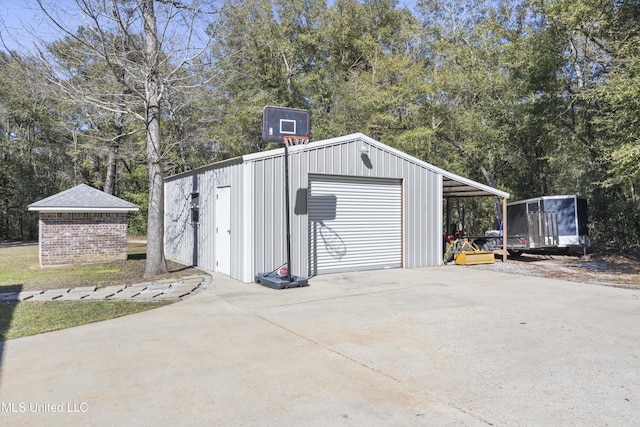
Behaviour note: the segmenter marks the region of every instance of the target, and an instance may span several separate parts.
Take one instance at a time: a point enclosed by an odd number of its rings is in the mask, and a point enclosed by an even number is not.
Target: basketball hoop
[[[307,136],[296,136],[292,135],[290,136],[283,136],[282,139],[283,141],[286,145],[288,147],[307,144],[309,141],[309,137]]]
[[[286,223],[286,247],[287,263],[274,275],[275,271],[267,274],[258,274],[255,279],[262,284],[277,289],[305,286],[309,285],[307,277],[292,276],[291,259],[291,217],[289,181],[289,148],[294,146],[305,145],[309,142],[310,118],[309,111],[305,110],[280,107],[265,106],[263,113],[263,122],[262,139],[266,142],[284,143],[284,169],[285,187],[284,191]]]

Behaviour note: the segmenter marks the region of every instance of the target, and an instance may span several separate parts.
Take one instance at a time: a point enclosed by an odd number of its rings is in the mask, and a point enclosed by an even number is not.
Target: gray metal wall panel
[[[442,176],[413,162],[408,162],[393,153],[371,146],[367,156],[361,155],[360,149],[365,142],[355,139],[350,141],[303,151],[292,149],[290,153],[292,261],[292,273],[305,277],[309,275],[309,245],[307,203],[309,174],[389,178],[402,180],[403,197],[402,204],[403,223],[402,236],[404,267],[415,267],[440,264],[442,256]],[[271,157],[250,161],[252,184],[248,187],[243,184],[243,163],[227,163],[198,170],[200,198],[199,266],[215,271],[215,189],[222,186],[231,186],[232,234],[232,254],[231,277],[245,279],[261,272],[268,272],[286,262],[284,198],[284,160],[281,152]],[[190,174],[167,180],[165,184],[165,249],[168,257],[190,265],[192,259],[193,235],[189,210],[192,176]],[[252,209],[252,230],[243,223],[243,218],[247,218],[246,209]],[[245,256],[247,241],[252,245],[253,262]],[[246,196],[247,187],[251,189],[252,195]]]
[[[307,272],[308,258],[308,249],[302,250],[302,244],[306,245],[308,240],[308,229],[307,212],[308,170],[306,153],[299,153],[293,152],[290,157],[292,160],[290,165],[291,185],[292,220],[291,223],[292,245],[292,265],[294,274],[305,277],[309,274]]]
[[[242,164],[226,164],[220,167],[208,169],[200,173],[200,222],[199,245],[199,266],[209,270],[216,271],[216,237],[215,233],[216,225],[215,213],[216,209],[216,188],[230,187],[231,207],[231,266],[230,277],[235,278],[241,277],[244,266],[242,254],[242,240],[243,236],[242,217],[243,202],[242,191]]]
[[[188,265],[192,265],[193,253],[193,228],[191,224],[191,214],[190,209],[192,185],[192,176],[186,176],[179,179],[169,181],[164,183],[165,199],[165,231],[164,238],[165,254],[168,258]]]
[[[198,259],[199,266],[207,270],[215,271],[215,182],[216,169],[209,169],[200,173],[199,174],[200,212],[199,241],[198,250],[199,250]]]
[[[254,182],[254,268],[254,274],[265,272],[270,272],[286,262],[284,200],[284,170],[282,157],[273,157],[254,162],[253,178]]]
[[[404,267],[414,267],[440,264],[442,256],[441,239],[442,229],[441,218],[442,202],[441,179],[439,175],[419,165],[406,161],[392,153],[370,146],[368,156],[362,156],[359,151],[363,141],[353,141],[333,146],[331,151],[321,148],[308,151],[309,158],[308,173],[321,173],[339,175],[349,175],[349,165],[354,165],[357,176],[403,179],[403,215],[404,219],[403,230]],[[339,158],[331,159],[326,153]],[[324,153],[314,153],[314,151],[327,151]],[[322,163],[316,160],[322,158]]]
[[[244,199],[243,194],[243,173],[242,165],[237,165],[229,166],[231,193],[231,225],[232,229],[231,240],[231,277],[237,279],[243,276],[243,271],[245,264],[245,260],[242,255],[242,247],[244,234],[247,230],[244,229],[242,221],[243,217],[242,213],[245,208],[243,204]]]
[[[308,237],[308,217],[304,203],[297,200],[308,192],[309,174],[345,175],[399,179],[403,181],[403,244],[404,266],[408,268],[441,264],[442,254],[442,201],[441,176],[419,165],[405,160],[385,150],[370,146],[368,156],[361,155],[360,149],[364,143],[360,138],[332,145],[301,150],[292,149],[290,153],[290,170],[292,211],[298,207],[292,217],[292,274],[309,276],[308,261],[309,242]],[[255,214],[254,221],[254,274],[271,271],[285,262],[284,181],[283,153],[253,161],[253,181]]]

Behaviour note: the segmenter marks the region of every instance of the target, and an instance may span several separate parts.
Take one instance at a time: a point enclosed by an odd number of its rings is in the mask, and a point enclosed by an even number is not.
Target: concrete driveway
[[[163,308],[118,319],[4,343],[0,370],[0,423],[14,425],[221,425],[230,426],[335,425],[358,426],[387,425],[639,425],[640,421],[640,292],[478,270],[468,267],[452,266],[431,268],[328,275],[311,279],[311,287],[278,291],[254,284],[242,284],[214,274],[212,286],[194,297]]]

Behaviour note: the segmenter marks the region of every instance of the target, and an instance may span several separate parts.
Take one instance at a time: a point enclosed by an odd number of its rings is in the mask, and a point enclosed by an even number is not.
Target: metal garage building
[[[360,134],[352,135],[291,147],[289,153],[291,208],[291,236],[292,274],[307,277],[318,274],[358,270],[442,265],[443,201],[445,197],[486,196],[510,197],[507,193],[445,171]],[[283,148],[235,158],[165,179],[165,253],[168,258],[221,273],[245,282],[253,281],[257,273],[269,272],[286,263],[286,247]]]

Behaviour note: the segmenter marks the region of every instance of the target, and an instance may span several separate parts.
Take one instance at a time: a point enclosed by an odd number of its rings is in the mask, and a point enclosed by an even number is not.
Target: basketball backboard
[[[266,142],[276,142],[283,143],[285,137],[296,136],[304,137],[308,138],[310,134],[310,118],[309,111],[301,109],[286,108],[282,107],[266,106],[263,112],[263,120],[262,139]]]

